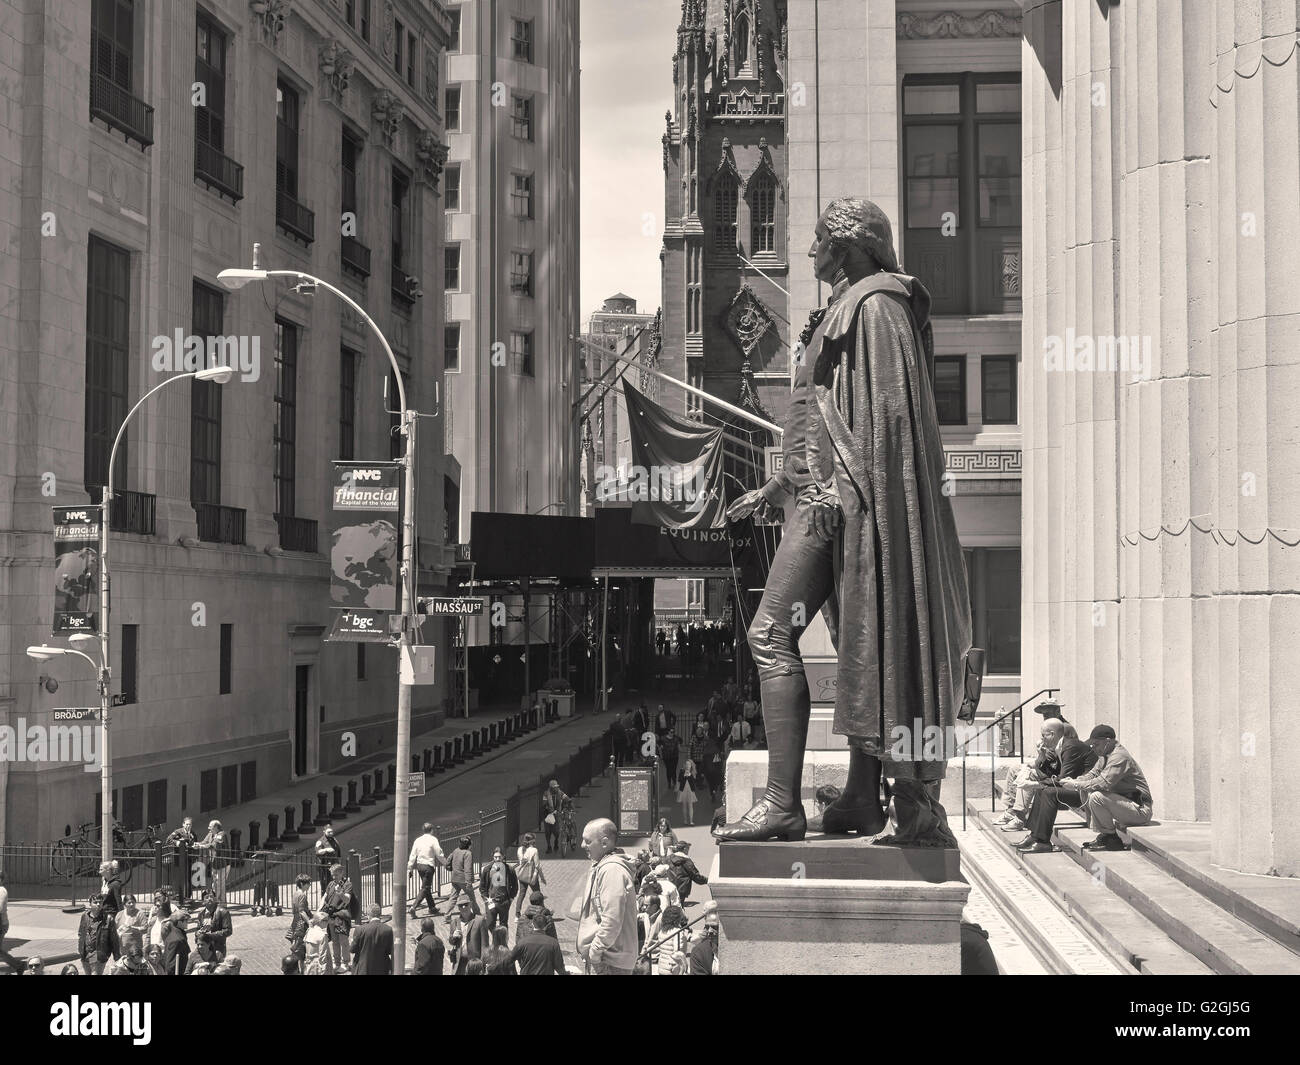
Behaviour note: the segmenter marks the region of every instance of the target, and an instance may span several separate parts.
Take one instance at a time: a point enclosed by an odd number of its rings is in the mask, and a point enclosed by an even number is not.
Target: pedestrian
[[[130,892],[123,896],[123,909],[118,914],[115,921],[117,939],[120,953],[124,955],[132,944],[139,946],[142,954],[145,946],[145,937],[149,928],[149,915],[138,907],[136,896]]]
[[[518,975],[567,975],[562,950],[558,942],[546,929],[546,918],[539,914],[533,918],[525,933],[518,936],[511,958],[512,962],[518,966]]]
[[[149,921],[145,939],[146,947],[153,946],[165,947],[165,935],[166,925],[173,911],[170,887],[164,886],[154,893],[153,905],[149,911],[148,916]]]
[[[123,886],[119,870],[119,863],[114,859],[100,865],[102,905],[104,919],[107,926],[107,935],[111,959],[115,961],[121,957],[121,952],[117,937],[117,915],[123,910]]]
[[[323,912],[318,911],[309,921],[309,927],[303,939],[304,954],[302,964],[303,975],[320,975],[331,974],[334,970],[331,949],[330,920]]]
[[[644,896],[641,905],[641,911],[638,916],[638,929],[639,959],[644,958],[649,964],[652,975],[658,962],[659,950],[657,943],[660,933],[662,914],[662,904],[660,895]]]
[[[539,852],[535,844],[535,835],[530,832],[524,835],[522,839],[515,872],[518,882],[518,888],[516,896],[516,918],[520,917],[526,898],[546,882],[541,866]]]
[[[443,975],[446,946],[437,934],[435,921],[431,918],[425,918],[420,924],[420,934],[415,941],[416,945],[414,965],[412,971],[412,975]]]
[[[323,896],[327,889],[331,880],[331,868],[342,861],[341,844],[336,840],[332,824],[327,824],[316,841],[314,850],[317,863],[321,892]]]
[[[456,914],[459,904],[458,899],[462,893],[467,897],[474,912],[479,913],[479,906],[474,894],[473,873],[473,857],[470,837],[460,837],[458,848],[452,852],[450,859],[450,867],[452,891],[449,901],[450,913]]]
[[[581,906],[577,936],[577,951],[587,964],[589,971],[598,974],[631,974],[637,958],[637,910],[631,872],[623,855],[616,847],[617,831],[613,822],[606,818],[589,821],[583,832],[583,845],[592,863],[584,890],[584,900]]]
[[[8,894],[5,873],[0,870],[0,957],[16,974],[21,970],[22,966],[14,956],[5,950],[4,944],[10,925],[7,907],[8,903]]]
[[[187,932],[189,914],[183,907],[176,907],[169,916],[163,929],[164,949],[164,970],[169,975],[184,975],[187,970],[191,950]]]
[[[420,883],[420,892],[409,909],[410,918],[415,919],[420,902],[427,902],[430,917],[439,915],[435,904],[434,887],[438,868],[447,864],[438,840],[433,833],[433,825],[426,821],[422,827],[422,833],[413,843],[408,860],[408,876],[413,871],[417,873]]]
[[[679,777],[677,798],[682,810],[684,824],[689,827],[694,825],[694,809],[696,801],[695,787],[698,782],[696,766],[695,762],[688,758],[682,769]]]
[[[704,740],[702,756],[702,762],[697,763],[703,772],[704,778],[709,790],[711,802],[717,803],[722,784],[724,763],[721,744],[710,734]],[[724,722],[724,727],[728,727]]]
[[[39,956],[33,956],[28,960],[26,965],[19,975],[44,975],[45,966],[43,959]]]
[[[659,958],[655,975],[686,975],[688,964],[686,951],[687,945],[686,918],[683,910],[679,907],[669,907],[664,909],[660,920],[659,945]]]
[[[709,913],[704,920],[702,933],[692,942],[689,953],[689,975],[716,975],[719,971],[718,941],[719,927],[717,913]]]
[[[290,945],[290,954],[297,959],[300,972],[305,971],[306,950],[304,940],[311,926],[314,915],[310,907],[307,889],[312,884],[312,879],[308,873],[300,873],[295,880],[295,892],[293,901],[291,925],[286,935]]]
[[[459,916],[460,928],[456,930],[461,937],[456,971],[457,975],[466,974],[470,961],[480,961],[491,945],[491,937],[487,918],[472,907],[470,902],[462,901],[459,905]]]
[[[523,917],[531,926],[540,919],[542,923],[542,930],[558,941],[558,936],[553,913],[545,904],[545,895],[538,889],[530,894],[528,907],[523,911]]]
[[[172,857],[176,882],[175,887],[177,898],[187,903],[192,899],[192,883],[191,852],[195,842],[192,817],[185,817],[181,826],[170,833],[166,841],[173,849]]]
[[[367,909],[367,919],[352,931],[350,946],[354,975],[391,975],[394,944],[394,933],[391,925],[383,920],[381,907],[373,902]]]
[[[226,956],[220,963],[218,963],[213,971],[213,975],[240,975],[242,968],[242,959],[234,955]]]
[[[110,956],[111,949],[107,918],[103,903],[103,895],[95,894],[90,897],[82,915],[78,931],[78,952],[85,975],[101,975]]]
[[[670,787],[674,784],[677,778],[677,773],[680,754],[680,741],[674,732],[668,732],[661,738],[659,747],[660,753],[666,772],[666,779]]]
[[[224,899],[224,878],[226,861],[222,853],[226,843],[226,838],[220,821],[215,819],[209,822],[207,835],[196,843],[195,848],[202,859],[205,871],[203,883],[216,894],[218,899]]]
[[[681,906],[680,894],[669,874],[671,868],[665,863],[657,864],[645,881],[649,882],[653,877],[653,882],[658,886],[662,904],[665,909],[671,906]]]
[[[676,844],[674,851],[667,859],[669,870],[667,875],[677,889],[684,907],[694,884],[708,884],[708,878],[702,874],[688,854],[689,843],[683,841]]]
[[[486,974],[491,975],[518,975],[513,955],[508,943],[508,930],[506,926],[502,925],[491,929],[491,947],[483,958]]]
[[[557,780],[551,779],[542,797],[543,825],[546,843],[546,854],[559,847],[560,811],[567,796],[560,787]]]
[[[81,972],[74,963],[66,963],[60,970],[59,975],[63,976],[74,975],[81,975]]]
[[[351,881],[345,876],[342,864],[336,864],[331,869],[331,877],[321,909],[328,921],[328,930],[334,968],[346,972],[349,967],[347,959],[350,933],[354,918],[360,916],[360,902],[355,895]]]
[[[496,847],[493,852],[492,860],[484,866],[481,875],[479,889],[484,898],[489,920],[490,927],[508,926],[508,922],[511,904],[519,891],[519,884],[516,872],[506,863],[501,847]]]
[[[139,942],[131,939],[124,949],[122,957],[116,964],[107,970],[106,975],[155,975],[145,958]]]
[[[199,911],[197,939],[200,945],[200,953],[205,942],[212,956],[209,960],[219,962],[225,957],[227,940],[234,932],[230,913],[222,903],[216,891],[210,887],[203,895],[203,908]]]
[[[677,838],[673,832],[668,819],[666,817],[659,820],[650,838],[650,850],[653,857],[666,859],[674,850],[678,842]]]

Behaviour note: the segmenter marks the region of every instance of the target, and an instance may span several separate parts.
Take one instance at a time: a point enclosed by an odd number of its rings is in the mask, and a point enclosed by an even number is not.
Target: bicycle
[[[563,859],[571,849],[576,851],[578,846],[576,827],[574,819],[571,799],[566,797],[562,804],[560,820],[559,843],[560,855]]]
[[[92,877],[98,874],[100,866],[99,826],[92,822],[79,825],[76,835],[70,835],[53,842],[50,859],[52,876],[56,878]],[[133,862],[132,851],[152,851],[159,839],[157,826],[147,824],[141,831],[129,832],[118,822],[114,821],[113,831],[119,877],[123,886],[130,882]]]

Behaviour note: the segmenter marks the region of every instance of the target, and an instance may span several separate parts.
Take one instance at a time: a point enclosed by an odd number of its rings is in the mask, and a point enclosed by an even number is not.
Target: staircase
[[[1132,849],[1125,852],[1089,852],[1081,847],[1095,835],[1072,810],[1060,813],[1053,839],[1057,853],[1024,855],[1013,849],[1024,833],[1005,833],[993,825],[987,798],[967,802],[968,830],[958,833],[964,872],[1003,915],[1050,972],[1141,975],[1300,974],[1300,879],[1244,875],[1210,865],[1210,827],[1207,823],[1159,822],[1131,830]]]

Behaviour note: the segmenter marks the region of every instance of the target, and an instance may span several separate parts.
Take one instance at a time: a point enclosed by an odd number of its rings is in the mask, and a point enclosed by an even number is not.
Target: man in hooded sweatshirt
[[[638,953],[637,914],[636,897],[631,873],[623,854],[616,847],[617,832],[612,820],[603,818],[590,821],[584,829],[582,844],[593,864],[585,884],[579,911],[577,949],[592,974],[609,975],[631,975]]]

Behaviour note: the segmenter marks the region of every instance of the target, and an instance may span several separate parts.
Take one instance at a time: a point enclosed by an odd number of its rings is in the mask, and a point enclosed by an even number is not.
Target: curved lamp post
[[[217,280],[228,289],[237,290],[251,283],[278,277],[290,278],[305,286],[319,286],[333,293],[352,309],[377,337],[388,358],[395,379],[400,409],[401,432],[406,438],[405,455],[399,462],[403,469],[403,537],[401,567],[401,612],[403,619],[399,660],[399,684],[394,821],[393,888],[392,923],[394,934],[393,972],[401,976],[405,970],[406,882],[406,861],[409,837],[409,795],[412,686],[401,681],[401,663],[408,658],[414,640],[410,621],[415,601],[415,548],[416,536],[414,480],[416,417],[408,410],[406,393],[400,365],[383,332],[361,306],[344,291],[315,276],[297,270],[266,270],[255,266],[251,269],[235,268],[221,270]],[[253,262],[257,262],[259,247],[255,244]]]

